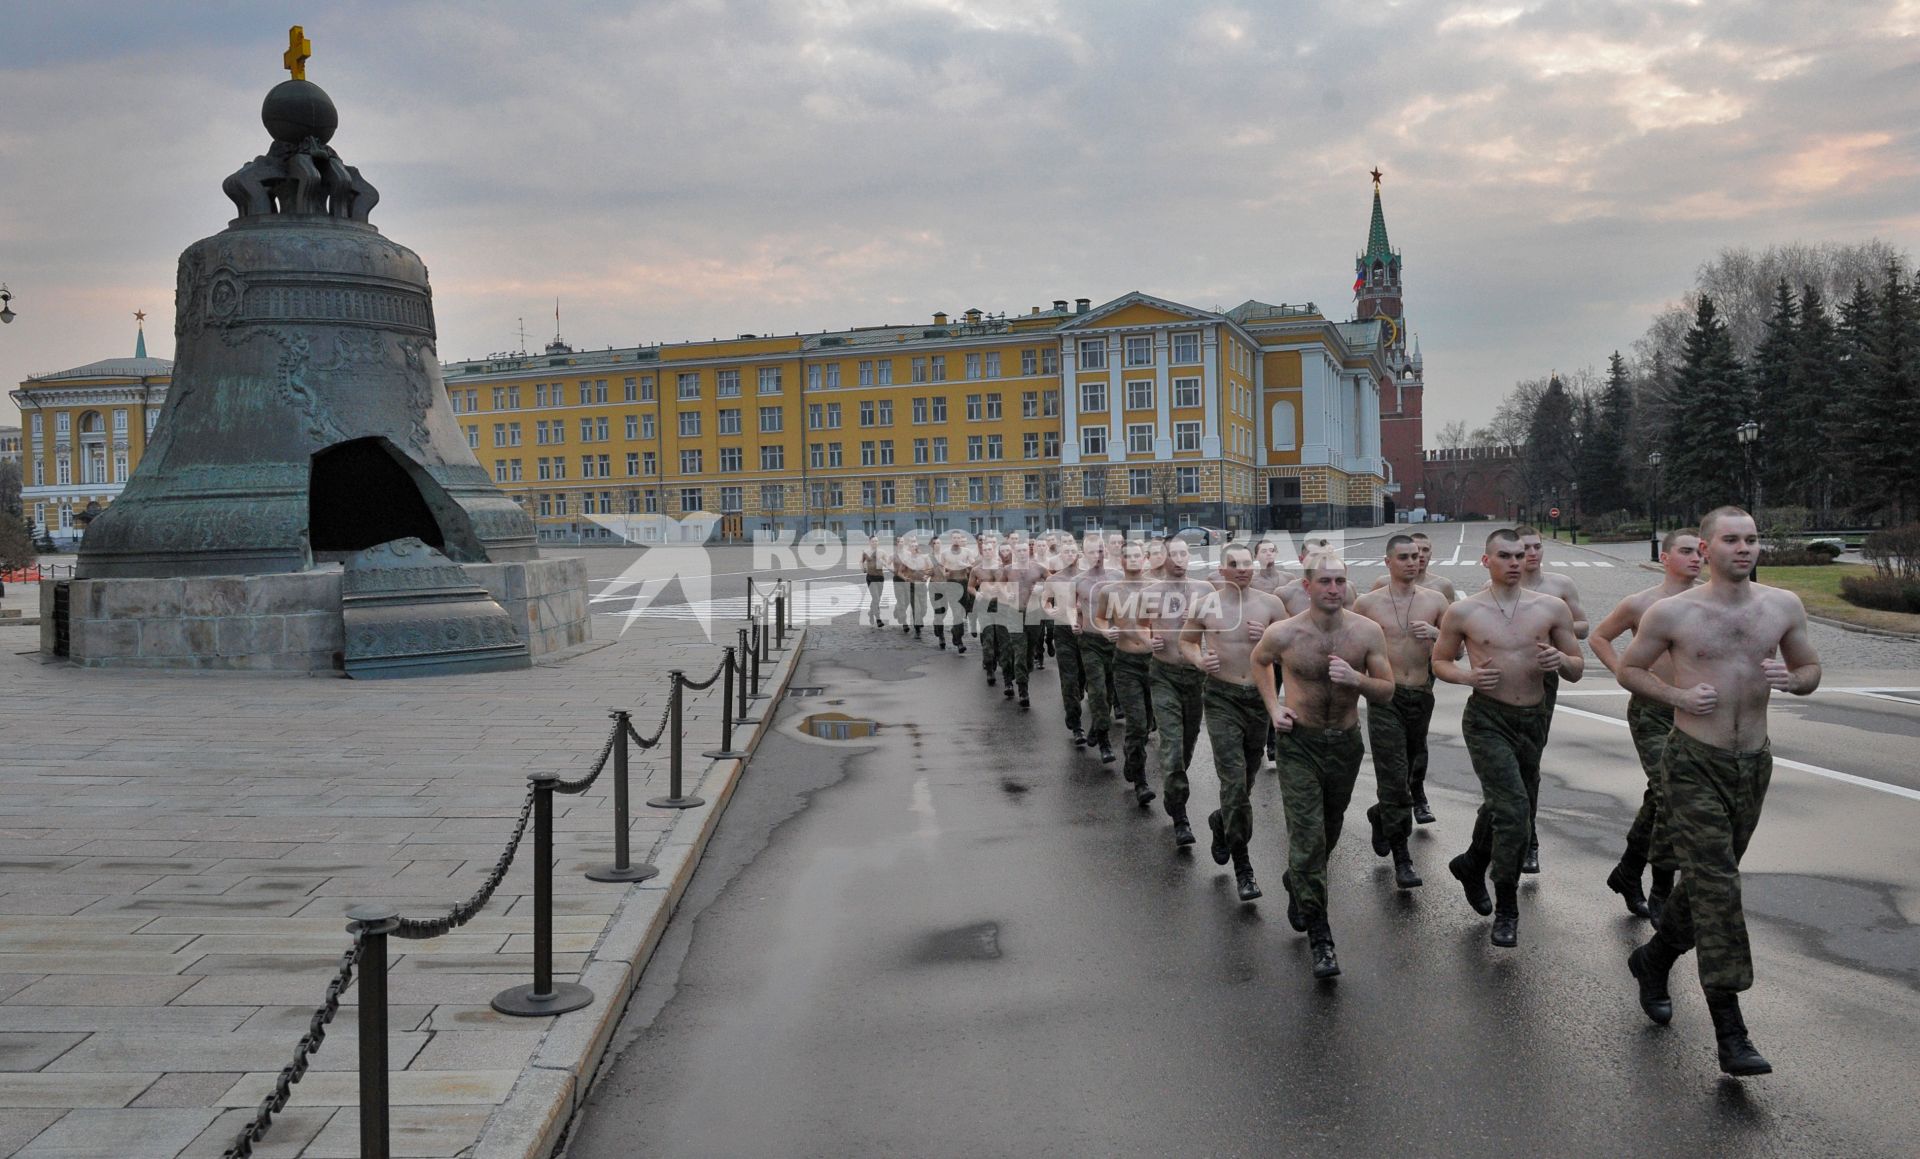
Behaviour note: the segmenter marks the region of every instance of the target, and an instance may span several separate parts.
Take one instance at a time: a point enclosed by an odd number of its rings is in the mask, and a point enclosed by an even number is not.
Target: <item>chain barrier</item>
[[[627,731],[633,742],[643,749],[650,749],[657,746],[663,738],[669,722],[672,707],[670,702],[663,710],[661,718],[651,738],[644,738],[632,727],[630,720],[626,725]]]
[[[585,792],[600,776],[607,765],[615,744],[623,729],[623,723],[616,721],[610,732],[607,740],[590,773],[581,779],[574,781],[559,780],[554,786],[554,792],[564,795],[573,795]]]
[[[529,788],[512,833],[484,884],[464,902],[455,905],[444,915],[432,919],[399,918],[393,936],[408,940],[425,940],[440,936],[464,925],[483,909],[507,874],[526,831],[534,806],[535,791]]]
[[[249,1159],[253,1154],[253,1145],[263,1139],[275,1115],[284,1109],[290,1098],[293,1086],[307,1073],[309,1055],[318,1052],[326,1037],[326,1029],[338,1012],[341,996],[351,983],[365,944],[364,930],[356,930],[327,987],[324,1000],[311,1017],[307,1031],[296,1044],[292,1062],[280,1071],[271,1094],[262,1100],[253,1119],[243,1128],[233,1144],[224,1152],[223,1159]]]
[[[681,683],[683,687],[698,691],[707,689],[715,683],[725,670],[725,662],[723,658],[711,676],[703,681],[691,681],[682,674]]]

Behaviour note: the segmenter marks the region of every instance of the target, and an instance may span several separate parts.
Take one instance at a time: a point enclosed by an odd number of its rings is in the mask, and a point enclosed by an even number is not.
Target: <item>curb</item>
[[[561,1141],[582,1103],[640,977],[680,901],[752,755],[769,728],[797,666],[808,632],[803,626],[774,668],[775,681],[744,747],[745,759],[710,761],[706,771],[690,781],[684,791],[708,798],[696,826],[674,825],[652,859],[661,874],[629,888],[581,970],[580,980],[602,998],[580,1011],[556,1017],[503,1104],[494,1109],[469,1153],[476,1159],[547,1159]]]

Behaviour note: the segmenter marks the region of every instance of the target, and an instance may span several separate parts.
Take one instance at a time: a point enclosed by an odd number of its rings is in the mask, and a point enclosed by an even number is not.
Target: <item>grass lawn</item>
[[[1847,602],[1840,595],[1840,579],[1849,575],[1870,575],[1874,571],[1870,566],[1857,564],[1836,564],[1824,566],[1790,567],[1763,566],[1760,570],[1760,583],[1793,590],[1800,596],[1809,613],[1852,624],[1883,630],[1920,635],[1920,615],[1883,611],[1858,607]]]

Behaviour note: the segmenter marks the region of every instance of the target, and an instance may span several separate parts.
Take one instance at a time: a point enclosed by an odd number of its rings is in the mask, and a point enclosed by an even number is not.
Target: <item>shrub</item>
[[[1908,580],[1879,575],[1869,576],[1842,576],[1840,583],[1841,597],[1855,606],[1887,611],[1920,614],[1920,580]]]
[[[1763,546],[1760,553],[1759,561],[1760,565],[1781,567],[1796,566],[1824,566],[1832,563],[1835,556],[1828,554],[1823,544],[1819,549],[1803,543],[1787,541]]]
[[[1805,544],[1805,551],[1826,556],[1829,562],[1837,558],[1844,551],[1839,544],[1829,541],[1816,541]]]
[[[1880,530],[1866,536],[1861,552],[1874,568],[1879,578],[1897,579],[1920,582],[1920,522],[1899,527]]]

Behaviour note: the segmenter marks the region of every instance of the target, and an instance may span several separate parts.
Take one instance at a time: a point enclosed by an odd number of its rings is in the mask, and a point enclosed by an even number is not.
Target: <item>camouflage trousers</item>
[[[963,635],[962,610],[958,599],[964,590],[962,585],[939,580],[927,582],[922,586],[927,607],[926,619],[934,629],[936,636],[944,636],[950,626],[953,639],[957,643]]]
[[[1085,674],[1077,635],[1057,628],[1057,669],[1066,725],[1071,731],[1082,732],[1082,701],[1086,693]]]
[[[1543,675],[1543,697],[1541,703],[1544,713],[1541,729],[1541,744],[1543,748],[1547,742],[1556,705],[1561,678],[1557,672],[1548,672]],[[1537,821],[1537,807],[1538,799],[1537,785],[1529,808],[1530,844],[1537,847],[1537,833],[1533,832]]]
[[[1219,783],[1223,828],[1230,847],[1245,847],[1252,834],[1251,784],[1264,756],[1265,741],[1271,721],[1259,691],[1251,685],[1242,686],[1208,676],[1205,681],[1204,701],[1206,725]]]
[[[1027,644],[1029,670],[1044,667],[1047,644],[1054,629],[1053,621],[1043,618],[1036,618],[1027,623],[1025,633]]]
[[[1087,736],[1091,739],[1108,737],[1112,723],[1112,706],[1111,695],[1116,648],[1113,643],[1097,633],[1092,631],[1077,636],[1088,703],[1089,718]]]
[[[1532,815],[1537,805],[1540,760],[1546,740],[1548,711],[1544,703],[1531,706],[1510,706],[1478,692],[1471,694],[1463,714],[1463,737],[1483,793],[1467,855],[1477,867],[1488,871],[1495,885],[1515,885],[1533,832]]]
[[[1149,726],[1149,704],[1151,695],[1148,654],[1116,650],[1113,661],[1114,682],[1119,704],[1126,718],[1123,737],[1124,773],[1126,780],[1132,783],[1143,783],[1146,778],[1145,768]]]
[[[1642,803],[1626,837],[1626,851],[1621,863],[1636,874],[1649,862],[1663,869],[1673,869],[1675,864],[1671,841],[1664,824],[1662,767],[1668,734],[1673,731],[1674,711],[1671,707],[1635,696],[1630,699],[1626,717],[1635,749],[1647,778]]]
[[[1428,731],[1435,700],[1430,687],[1396,686],[1392,699],[1386,704],[1367,703],[1367,738],[1372,752],[1380,823],[1390,843],[1407,841],[1413,829],[1412,807],[1415,801],[1411,773],[1416,753],[1423,772],[1426,760]]]
[[[1741,991],[1752,987],[1753,969],[1742,905],[1739,863],[1756,828],[1770,780],[1772,761],[1768,745],[1752,752],[1734,752],[1705,744],[1676,729],[1669,734],[1663,758],[1664,805],[1668,812],[1666,825],[1680,872],[1654,938],[1676,955],[1697,948],[1699,977],[1704,990]]]
[[[917,627],[924,623],[926,612],[926,594],[925,585],[896,577],[893,582],[895,603],[894,614],[895,623],[902,626],[910,625]]]
[[[1287,826],[1288,844],[1288,887],[1296,904],[1304,915],[1324,917],[1327,911],[1327,860],[1340,835],[1365,752],[1359,728],[1319,728],[1296,724],[1291,730],[1279,734],[1277,745],[1277,768]]]
[[[1170,664],[1155,657],[1149,664],[1152,702],[1159,725],[1158,750],[1163,777],[1163,805],[1169,817],[1184,818],[1190,794],[1188,771],[1202,725],[1205,674],[1192,667]]]

